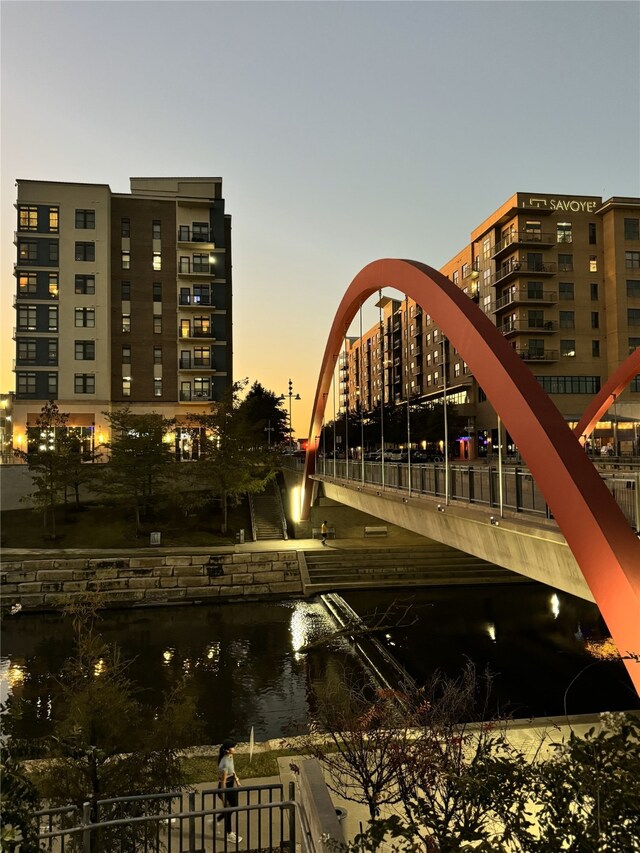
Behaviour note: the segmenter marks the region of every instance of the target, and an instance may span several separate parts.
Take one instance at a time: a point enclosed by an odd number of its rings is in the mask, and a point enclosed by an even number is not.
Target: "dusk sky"
[[[306,435],[321,357],[335,310],[349,282],[366,263],[381,257],[413,258],[439,268],[467,243],[470,231],[515,192],[640,196],[640,3],[632,2],[185,2],[2,2],[2,392],[13,389],[14,276],[15,178],[110,184],[114,192],[129,192],[129,176],[222,176],[228,214],[233,216],[234,376],[258,380],[277,393],[285,392],[289,376],[303,399],[293,406],[293,425],[299,437]],[[370,326],[375,314],[369,307],[365,324]]]

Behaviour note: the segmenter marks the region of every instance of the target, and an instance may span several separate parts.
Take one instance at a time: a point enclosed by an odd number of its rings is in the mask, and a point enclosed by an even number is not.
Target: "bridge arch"
[[[640,373],[640,347],[637,347],[607,380],[599,392],[592,400],[574,430],[581,444],[583,446],[602,416],[610,407],[630,383],[633,378]]]
[[[409,295],[432,317],[464,359],[516,443],[561,530],[604,617],[621,654],[640,655],[640,544],[616,503],[574,435],[545,391],[500,332],[468,296],[438,271],[420,262],[400,259],[380,259],[369,264],[356,275],[340,302],[327,340],[314,399],[301,497],[301,518],[309,518],[317,449],[314,437],[319,436],[335,365],[346,333],[362,302],[383,287],[393,287]],[[625,662],[636,689],[640,694],[640,659]]]

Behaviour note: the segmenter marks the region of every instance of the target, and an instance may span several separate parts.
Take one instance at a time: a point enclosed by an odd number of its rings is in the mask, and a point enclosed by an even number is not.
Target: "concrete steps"
[[[476,557],[443,545],[424,547],[345,550],[326,549],[304,552],[309,581],[305,586],[307,592],[314,592],[350,588],[372,588],[384,586],[448,585],[526,582],[528,579]]]
[[[267,486],[272,490],[259,494],[249,496],[252,503],[256,529],[256,540],[282,540],[285,538],[281,520],[278,499],[276,495],[273,491],[273,486]]]

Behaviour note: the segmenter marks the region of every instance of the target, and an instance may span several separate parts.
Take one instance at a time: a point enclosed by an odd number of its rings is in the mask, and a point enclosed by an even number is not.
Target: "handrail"
[[[253,495],[247,492],[249,505],[252,541],[257,541],[257,530],[255,516],[255,510],[253,502]]]
[[[276,500],[277,504],[283,532],[283,539],[288,540],[287,522],[283,504],[280,489],[277,480],[275,480],[275,486]]]

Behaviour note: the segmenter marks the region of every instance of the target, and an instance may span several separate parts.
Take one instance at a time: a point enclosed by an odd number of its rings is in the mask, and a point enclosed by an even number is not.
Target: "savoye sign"
[[[530,197],[524,202],[524,206],[531,207],[544,208],[552,210],[576,212],[594,212],[600,204],[600,199],[587,200],[583,199],[540,197]]]

